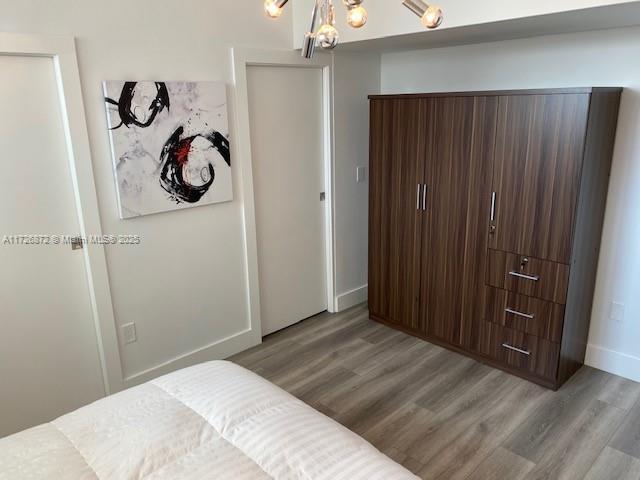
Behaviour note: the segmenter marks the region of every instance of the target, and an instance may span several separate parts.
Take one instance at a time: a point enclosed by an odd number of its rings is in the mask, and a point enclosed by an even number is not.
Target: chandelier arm
[[[315,32],[321,0],[316,0],[312,12],[311,19],[311,23],[309,31],[305,33],[301,54],[302,58],[311,59],[313,56],[315,51],[316,41],[316,37]]]
[[[305,34],[302,50],[302,56],[308,59],[312,58],[317,44],[328,50],[332,49],[338,44],[339,34],[335,27],[335,11],[334,0],[315,0],[312,12],[310,28]],[[430,5],[424,0],[402,0],[403,5],[421,18],[422,24],[429,29],[434,29],[440,26],[444,17],[442,9],[436,5]],[[367,22],[367,12],[362,6],[365,0],[342,0],[343,5],[347,8],[347,24],[353,28],[362,28]],[[281,14],[283,8],[290,0],[264,0],[264,7],[267,15],[273,18],[278,18]],[[319,17],[323,23],[317,32],[316,29]]]
[[[403,0],[403,5],[413,12],[419,17],[422,17],[425,13],[429,6],[428,4],[421,0]]]
[[[321,5],[320,4],[322,0],[316,0],[312,12],[310,29],[309,30],[310,33],[314,33],[316,29],[318,14],[321,9]]]

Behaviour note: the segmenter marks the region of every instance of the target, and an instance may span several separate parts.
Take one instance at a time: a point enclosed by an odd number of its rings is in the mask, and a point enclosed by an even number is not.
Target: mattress
[[[0,479],[154,479],[213,479],[254,480],[269,479],[384,480],[417,479],[411,473],[382,454],[363,439],[264,379],[232,363],[216,361],[181,370],[106,398],[45,424],[0,440]]]

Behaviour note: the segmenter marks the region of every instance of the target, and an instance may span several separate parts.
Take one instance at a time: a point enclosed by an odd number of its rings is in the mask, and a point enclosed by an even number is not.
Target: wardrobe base
[[[371,314],[370,319],[394,329],[447,349],[473,359],[479,362],[506,372],[555,391],[563,385],[556,382],[551,381],[514,368],[472,351],[467,350],[434,337],[432,337],[424,333],[386,320]]]

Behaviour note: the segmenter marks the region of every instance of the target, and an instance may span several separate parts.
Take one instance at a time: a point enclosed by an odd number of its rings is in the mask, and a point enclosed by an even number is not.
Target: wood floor
[[[360,306],[339,314],[321,314],[268,337],[262,345],[231,358],[235,362],[256,372],[362,436],[382,451],[424,479],[479,479],[484,480],[539,479],[640,480],[640,384],[586,366],[558,392],[553,392],[446,350],[370,321],[365,306]]]

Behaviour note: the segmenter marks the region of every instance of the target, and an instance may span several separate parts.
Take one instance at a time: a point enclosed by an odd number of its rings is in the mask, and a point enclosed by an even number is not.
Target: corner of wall
[[[336,50],[334,57],[334,85],[335,97],[334,101],[335,155],[334,161],[335,231],[335,277],[336,293],[334,304],[336,310],[341,311],[366,301],[368,297],[367,285],[368,277],[368,188],[369,142],[368,95],[378,93],[380,89],[380,57],[379,53],[346,51]],[[357,182],[356,173],[358,167],[365,167],[365,181]]]
[[[336,312],[340,312],[350,308],[357,305],[367,302],[368,298],[368,285],[363,285],[363,286],[353,289],[342,294],[337,295],[335,303],[336,307]]]

